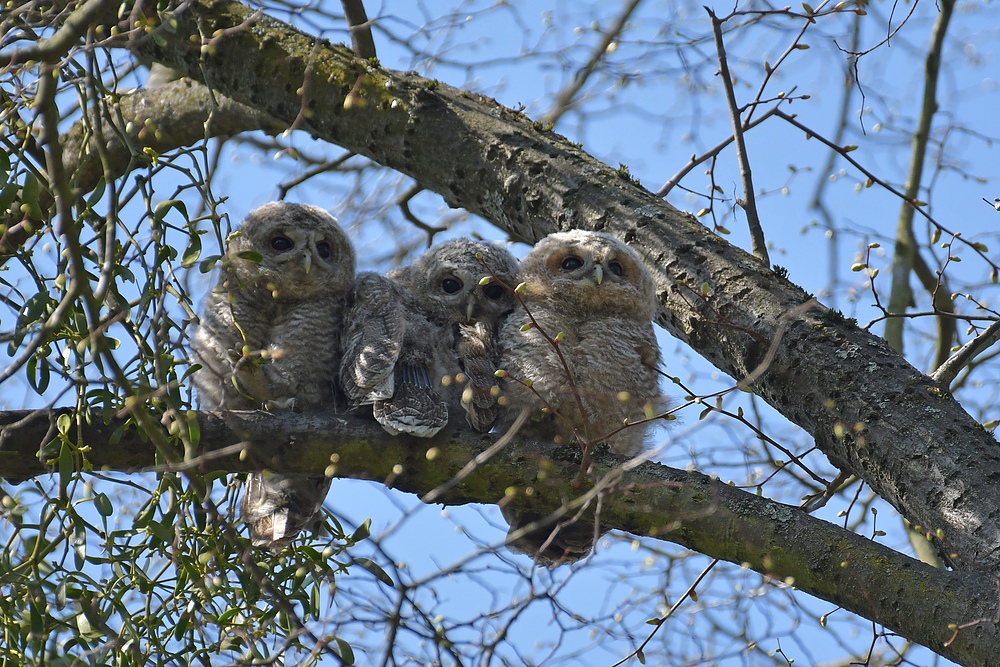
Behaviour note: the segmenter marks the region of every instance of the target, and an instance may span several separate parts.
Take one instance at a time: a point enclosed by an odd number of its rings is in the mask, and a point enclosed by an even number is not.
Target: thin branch
[[[633,653],[611,666],[618,667],[624,664],[633,656],[639,656],[643,654],[643,650],[663,626],[673,615],[684,601],[694,597],[697,587],[703,580],[714,568],[721,561],[718,559],[713,559],[691,584],[688,588],[662,617],[656,620],[654,628],[649,635]]]
[[[428,235],[428,246],[433,242],[433,238],[437,233],[445,231],[448,227],[429,225],[418,218],[412,212],[408,204],[414,197],[426,189],[418,183],[412,186],[398,198],[397,204],[400,208],[405,219]]]
[[[766,241],[761,226],[756,205],[750,163],[744,139],[740,112],[736,99],[728,64],[722,30],[723,21],[719,19],[711,8],[705,7],[711,18],[720,67],[719,73],[722,78],[733,126],[737,157],[740,169],[744,194],[744,198],[737,201],[745,212],[750,233],[752,253],[766,266],[771,267],[766,245]]]
[[[666,197],[672,189],[678,185],[681,180],[697,166],[716,156],[733,142],[735,138],[735,133],[698,157],[697,153],[693,155],[688,162],[665,183],[655,194],[659,197]],[[775,114],[780,106],[775,106],[756,119],[742,125],[742,133],[747,132]]]
[[[958,374],[972,359],[983,351],[996,343],[1000,337],[1000,320],[992,324],[963,346],[952,356],[938,367],[931,375],[933,379],[945,385],[950,385]]]
[[[371,30],[371,23],[366,13],[362,0],[342,0],[342,4],[350,30],[353,48],[358,57],[366,60],[377,57],[375,44]]]
[[[7,54],[0,54],[0,68],[32,61],[38,61],[49,64],[53,64],[62,58],[87,31],[90,27],[108,16],[111,10],[121,4],[116,0],[87,0],[70,15],[52,37],[40,40],[35,44],[19,49]]]
[[[809,204],[809,208],[818,212],[823,221],[830,239],[830,254],[828,270],[829,294],[833,308],[837,303],[837,287],[840,268],[839,242],[834,223],[834,219],[824,201],[826,190],[831,181],[829,175],[833,172],[838,153],[828,152],[824,166],[817,172],[818,176],[815,189]],[[848,65],[844,72],[845,80],[837,116],[836,128],[832,142],[838,145],[843,145],[848,125],[855,80],[855,65]],[[860,41],[861,25],[862,16],[855,14],[852,20],[851,41],[851,51],[855,51]]]
[[[955,304],[951,297],[951,292],[943,271],[935,272],[928,265],[922,255],[915,253],[913,259],[913,271],[925,290],[931,295],[938,330],[935,359],[932,367],[937,368],[948,359],[953,344],[958,337]]]
[[[554,126],[564,114],[572,109],[575,98],[594,72],[597,66],[609,52],[609,48],[620,35],[628,21],[642,0],[629,0],[624,7],[609,30],[603,34],[601,39],[592,53],[590,60],[580,69],[576,72],[571,83],[560,91],[552,107],[544,117],[544,121]]]
[[[936,99],[943,43],[956,0],[941,0],[939,14],[933,29],[931,45],[926,58],[924,87],[920,118],[913,139],[911,159],[904,195],[906,202],[913,202],[919,199],[923,171],[933,118],[939,108]],[[890,313],[904,313],[913,301],[910,279],[917,251],[917,243],[913,230],[914,205],[904,204],[901,208],[898,220],[892,267],[891,289],[887,306]],[[887,321],[884,335],[889,344],[902,355],[904,349],[903,320],[898,318]]]

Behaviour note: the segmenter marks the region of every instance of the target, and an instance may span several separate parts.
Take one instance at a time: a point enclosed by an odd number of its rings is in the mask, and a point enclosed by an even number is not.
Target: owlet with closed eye
[[[394,370],[392,395],[370,396],[374,415],[387,432],[430,437],[463,412],[471,427],[484,432],[490,429],[497,417],[497,392],[495,374],[499,357],[495,338],[497,322],[512,310],[515,302],[511,290],[518,268],[518,261],[503,247],[468,239],[457,239],[433,247],[412,264],[390,273],[388,278],[395,286],[405,322]],[[350,375],[358,365],[347,354],[341,376]]]
[[[506,409],[500,427],[509,428],[522,412],[527,417],[520,434],[528,438],[593,444],[608,443],[617,454],[634,456],[643,450],[650,423],[641,423],[648,410],[657,410],[660,402],[659,375],[661,356],[652,323],[656,302],[654,279],[636,252],[610,234],[577,230],[552,234],[541,240],[523,260],[520,278],[525,284],[520,296],[526,308],[516,308],[500,327],[501,368],[510,375],[504,382]],[[593,525],[576,528],[590,542],[594,534]],[[539,517],[514,517],[512,528]],[[567,556],[582,555],[576,543]],[[566,533],[567,542],[579,543],[579,537]]]
[[[346,299],[354,284],[355,254],[350,241],[335,219],[322,209],[308,205],[273,202],[253,210],[237,231],[230,236],[218,284],[206,298],[200,323],[192,338],[196,361],[203,366],[194,377],[202,408],[212,410],[242,410],[266,408],[313,410],[334,406],[334,379],[339,363],[341,322]],[[330,480],[322,475],[280,475],[267,472],[249,474],[241,507],[242,518],[250,525],[253,544],[279,551],[317,517],[330,486]]]

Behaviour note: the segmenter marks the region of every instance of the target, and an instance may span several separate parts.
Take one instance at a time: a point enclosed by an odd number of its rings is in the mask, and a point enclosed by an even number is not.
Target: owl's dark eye
[[[329,243],[323,241],[316,244],[316,246],[318,255],[325,260],[331,256],[331,248]]]
[[[270,247],[276,251],[283,252],[291,249],[294,245],[293,241],[285,236],[279,235],[272,238],[270,242]]]
[[[504,295],[505,291],[502,286],[495,284],[489,284],[483,288],[483,292],[488,299],[495,301],[501,299]]]
[[[441,284],[442,289],[449,294],[453,294],[461,290],[463,286],[462,282],[460,280],[453,278],[445,278]]]
[[[573,256],[568,256],[563,260],[561,264],[561,268],[566,271],[572,271],[578,269],[583,266],[584,262],[579,257]]]
[[[615,275],[619,277],[623,276],[624,270],[621,264],[617,261],[613,261],[608,264],[608,269]]]

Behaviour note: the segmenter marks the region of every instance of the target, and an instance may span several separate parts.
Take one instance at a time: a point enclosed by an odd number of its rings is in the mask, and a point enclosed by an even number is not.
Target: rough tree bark
[[[715,558],[739,564],[870,619],[963,665],[991,665],[1000,651],[1000,635],[996,627],[998,588],[996,579],[986,572],[938,570],[794,507],[751,494],[699,473],[685,472],[651,462],[632,463],[600,449],[594,453],[592,476],[600,493],[600,525],[669,541]],[[535,493],[506,499],[520,508],[544,513],[557,508],[573,514],[580,491],[572,487],[573,474],[538,476],[540,469],[572,468],[581,461],[578,447],[535,443],[514,443],[490,457],[482,456],[494,437],[466,431],[444,431],[432,440],[387,435],[374,421],[357,417],[255,412],[239,412],[222,415],[199,413],[201,456],[183,465],[206,473],[246,471],[271,466],[289,472],[317,472],[334,465],[333,475],[372,480],[406,491],[450,505],[503,501],[508,486],[533,487]],[[42,459],[59,457],[60,446],[55,425],[58,413],[20,411],[0,413],[0,478],[21,479],[51,470],[38,455],[44,444]],[[104,423],[97,412],[82,428],[82,443],[92,446],[86,461],[96,469],[131,472],[153,469],[157,447],[120,418]],[[114,448],[106,445],[118,429]],[[599,505],[594,495],[589,507]]]
[[[330,45],[230,0],[197,0],[169,17],[172,28],[159,43],[146,37],[133,44],[139,54],[180,70],[230,97],[400,171],[440,194],[452,205],[479,214],[516,237],[531,242],[551,232],[569,228],[601,229],[614,233],[640,251],[657,277],[660,305],[656,321],[735,379],[744,379],[767,358],[767,366],[750,387],[792,421],[805,428],[834,463],[856,473],[914,524],[943,537],[942,549],[956,565],[1000,570],[1000,496],[993,491],[1000,478],[1000,451],[994,438],[953,400],[946,389],[912,367],[881,340],[822,306],[788,319],[810,296],[747,254],[569,142],[490,99],[411,74],[390,71],[357,60],[347,47]],[[367,103],[345,110],[344,100],[362,74],[361,94]]]

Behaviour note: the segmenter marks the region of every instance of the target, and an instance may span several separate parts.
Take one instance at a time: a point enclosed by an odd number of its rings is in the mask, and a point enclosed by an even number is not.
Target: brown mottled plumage
[[[206,297],[200,323],[193,335],[194,359],[203,366],[194,377],[202,408],[211,410],[276,408],[312,410],[334,405],[334,371],[339,365],[341,320],[346,298],[354,283],[355,257],[350,241],[335,219],[322,209],[307,205],[273,202],[254,209],[230,239],[217,287]],[[322,476],[266,474],[249,474],[240,511],[256,546],[279,550],[315,519],[329,490],[330,480]]]
[[[617,454],[634,456],[644,449],[649,423],[623,427],[624,421],[637,422],[645,418],[647,408],[658,409],[660,398],[658,369],[661,358],[651,320],[656,304],[654,279],[636,252],[610,234],[576,230],[551,235],[541,240],[523,260],[520,280],[526,282],[521,297],[526,308],[518,308],[502,323],[499,335],[502,368],[511,376],[503,383],[506,406],[499,428],[509,428],[523,411],[527,418],[520,434],[525,437],[563,442],[608,443]],[[572,560],[588,552],[594,534],[593,525],[573,525],[561,528],[540,561],[552,560],[552,549],[564,549],[560,555]],[[553,530],[545,527],[516,544],[534,555]],[[513,529],[540,518],[536,515],[522,516],[506,508],[505,513]],[[566,364],[542,332],[551,338],[562,336],[558,345]],[[541,331],[533,325],[529,312]]]
[[[387,341],[399,349],[391,382],[391,391],[380,395],[369,394],[367,401],[353,397],[355,402],[372,402],[375,417],[387,432],[431,437],[464,410],[471,425],[481,431],[489,431],[497,415],[495,370],[499,355],[494,341],[497,321],[513,309],[514,301],[510,288],[518,267],[517,261],[504,247],[468,239],[457,239],[433,247],[413,263],[388,274],[402,308],[402,337]],[[346,354],[341,377],[357,375],[360,356]],[[499,280],[485,285],[479,283],[492,272]]]

